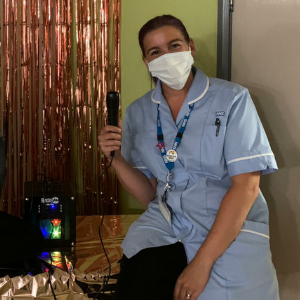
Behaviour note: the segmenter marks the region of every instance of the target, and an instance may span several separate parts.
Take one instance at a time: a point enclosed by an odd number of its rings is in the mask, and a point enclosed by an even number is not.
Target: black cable
[[[51,279],[51,275],[50,268],[48,272],[49,278],[49,282],[53,296],[55,300],[57,300],[54,290],[54,289],[52,285]],[[52,237],[53,232],[54,228],[54,226],[51,221],[51,218],[49,219],[52,226],[51,234],[49,239],[53,238]],[[53,262],[51,253],[52,252],[48,251],[50,258],[51,267],[53,266]]]
[[[107,170],[111,167],[114,157],[114,155],[111,160],[109,166],[108,164]],[[100,180],[101,180],[104,174],[102,174],[100,178]]]
[[[48,270],[49,282],[52,294],[55,300],[57,300],[54,290],[51,280],[51,272],[49,268]],[[38,174],[37,176],[42,176],[44,177],[44,181],[42,185],[42,191],[43,197],[45,200],[45,193],[44,186],[46,186],[47,182],[47,178],[46,176],[42,174]],[[54,228],[54,226],[52,222],[51,221],[51,215],[50,217],[48,212],[47,214],[49,218],[49,221],[52,227],[51,232],[49,239],[51,240]],[[50,251],[48,252],[49,254],[50,258],[51,268],[53,265],[52,256]]]
[[[29,221],[31,222],[32,215],[33,201],[33,192],[34,194],[33,188],[33,184],[31,187],[31,200],[29,214]],[[40,173],[36,175],[36,179],[35,180],[39,181],[38,178],[40,176],[44,177],[43,178],[43,181],[45,184],[46,180],[46,176],[43,174]]]
[[[36,175],[36,179],[37,181],[39,176],[43,176],[45,182],[46,178],[46,176],[44,174],[40,173]]]
[[[51,273],[49,269],[48,273],[49,277],[49,282],[52,293],[55,300],[57,300],[54,290],[51,280]],[[51,252],[49,252],[51,265],[52,267],[53,260],[52,262],[52,257]]]
[[[104,280],[103,287],[102,289],[103,293],[105,292],[105,289],[107,285],[110,278],[111,272],[111,263],[108,256],[105,248],[104,245],[101,233],[102,225],[103,227],[104,218],[105,216],[103,212],[102,216],[101,221],[99,228],[99,232],[98,230],[100,240],[103,250],[104,253],[108,262],[109,268],[109,273],[107,277],[106,275],[106,281],[104,276]],[[100,205],[103,206],[103,204]],[[104,211],[104,209],[101,210]]]
[[[57,300],[56,296],[54,292],[53,286],[51,280],[51,276],[50,272],[48,272],[49,278],[50,287],[53,295],[54,299]]]
[[[46,177],[46,182],[45,184],[47,187],[47,192],[55,192],[55,185],[53,177]],[[51,182],[50,189],[49,186],[50,182],[48,181],[47,181],[49,178]]]
[[[52,269],[52,257],[50,252],[48,252],[50,256],[51,265],[49,265],[49,263],[45,261],[40,257],[39,256],[40,261],[43,265],[47,267],[46,273],[47,273],[49,278],[48,279],[51,290],[52,293],[55,300],[57,300],[51,280],[51,275],[53,274]]]
[[[97,299],[101,292],[105,293],[105,288],[107,285],[109,281],[111,274],[111,263],[107,254],[103,241],[101,231],[103,225],[105,214],[104,212],[103,201],[101,201],[101,196],[100,197],[101,216],[101,221],[99,227],[98,233],[101,245],[106,258],[109,266],[109,272],[108,276],[104,276],[104,279],[103,284],[101,288],[98,292],[95,298],[96,299]],[[109,165],[106,170],[106,172],[108,171],[112,164],[114,157],[113,155]],[[103,173],[99,178],[99,185],[98,185],[100,188],[100,182],[103,177],[105,173]],[[98,194],[101,195],[100,193]]]

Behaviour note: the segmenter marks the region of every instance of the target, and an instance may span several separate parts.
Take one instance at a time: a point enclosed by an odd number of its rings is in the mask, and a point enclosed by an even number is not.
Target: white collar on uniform
[[[185,101],[189,105],[194,103],[198,101],[203,98],[206,94],[209,88],[209,79],[201,70],[197,69],[191,86],[188,93],[187,97]],[[156,87],[153,91],[151,97],[152,102],[159,104],[163,101],[165,101],[162,92],[161,83],[158,79]]]

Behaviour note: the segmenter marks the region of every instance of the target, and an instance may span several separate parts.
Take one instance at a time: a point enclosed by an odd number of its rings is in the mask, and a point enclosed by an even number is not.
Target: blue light
[[[48,231],[41,227],[40,226],[43,236],[45,237],[43,238],[47,238],[48,234]]]
[[[53,210],[55,207],[55,205],[52,204],[51,207]]]

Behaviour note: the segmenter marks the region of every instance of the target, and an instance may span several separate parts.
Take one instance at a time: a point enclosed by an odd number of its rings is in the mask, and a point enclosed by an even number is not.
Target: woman
[[[255,299],[272,300],[279,299],[276,275],[271,259],[268,230],[268,208],[259,188],[260,174],[268,174],[278,169],[265,133],[247,89],[235,84],[214,78],[209,78],[201,71],[192,66],[195,46],[181,21],[172,16],[164,15],[152,19],[143,26],[139,34],[139,40],[143,55],[143,61],[156,81],[156,87],[128,107],[126,114],[121,143],[121,129],[110,126],[103,128],[100,137],[100,144],[103,152],[110,161],[110,151],[117,151],[112,164],[122,185],[141,203],[148,205],[148,209],[131,227],[122,245],[124,252],[117,292],[119,299],[223,300],[251,300]]]

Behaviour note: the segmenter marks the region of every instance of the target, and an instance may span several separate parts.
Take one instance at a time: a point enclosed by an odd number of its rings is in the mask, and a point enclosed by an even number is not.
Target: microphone
[[[119,93],[114,91],[107,92],[106,101],[108,113],[108,124],[114,126],[118,127],[119,108]],[[115,151],[112,151],[111,153],[111,157],[114,157]]]

